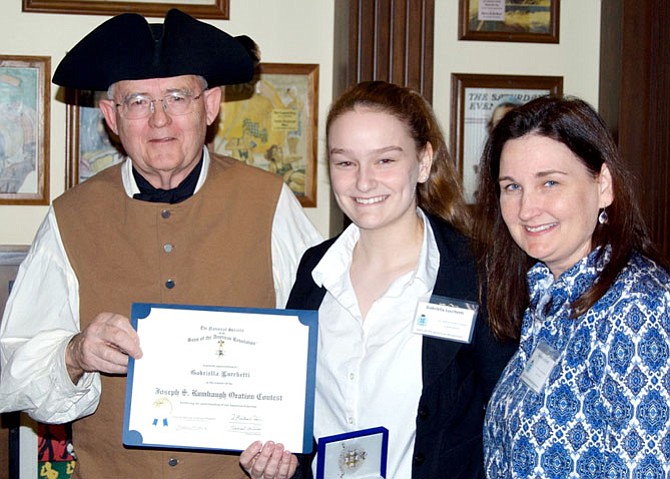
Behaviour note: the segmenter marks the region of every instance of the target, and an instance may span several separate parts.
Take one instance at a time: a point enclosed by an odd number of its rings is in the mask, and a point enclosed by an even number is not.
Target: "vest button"
[[[169,289],[170,289],[174,288],[175,284],[175,282],[171,279],[170,279],[165,282],[165,287]]]
[[[425,461],[425,457],[423,453],[417,453],[413,458],[413,460],[414,464],[418,466],[423,464]]]
[[[170,458],[168,461],[168,465],[171,467],[175,467],[177,466],[179,462],[178,459],[174,458]]]
[[[169,253],[171,253],[173,249],[173,245],[169,243],[167,243],[163,245],[164,252]]]
[[[161,217],[165,219],[166,219],[170,218],[171,214],[171,213],[169,210],[165,209],[161,211]]]

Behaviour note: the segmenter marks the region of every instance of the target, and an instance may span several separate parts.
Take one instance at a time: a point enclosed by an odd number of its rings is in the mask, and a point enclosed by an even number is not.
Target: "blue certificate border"
[[[364,429],[330,436],[322,437],[318,439],[316,479],[324,479],[325,467],[325,462],[324,460],[327,444],[335,442],[345,441],[354,438],[382,434],[382,445],[380,471],[381,476],[385,478],[387,470],[388,439],[389,431],[384,427],[376,427],[374,428]]]
[[[318,312],[311,310],[272,309],[266,308],[244,308],[188,305],[153,303],[132,303],[130,322],[133,328],[137,330],[138,322],[149,316],[153,308],[188,310],[213,311],[298,317],[300,322],[308,327],[308,359],[306,373],[305,408],[303,440],[303,454],[311,454],[313,447],[314,401],[315,394]],[[155,444],[144,443],[140,434],[135,431],[129,430],[130,410],[134,372],[135,360],[129,356],[124,412],[123,445],[134,447],[152,447],[170,449],[189,449],[208,450],[208,448],[195,448],[187,446]],[[214,448],[210,450],[219,450]]]

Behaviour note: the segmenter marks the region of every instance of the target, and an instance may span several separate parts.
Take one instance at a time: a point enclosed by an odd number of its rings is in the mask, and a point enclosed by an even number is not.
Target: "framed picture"
[[[177,8],[193,16],[200,18],[229,19],[229,0],[165,0],[161,2],[148,0],[22,0],[23,12],[30,12],[76,14],[87,14],[114,15],[127,12],[138,13],[145,16],[154,17],[163,17],[170,8]]]
[[[559,0],[459,0],[459,40],[470,40],[522,42],[553,43],[559,43]]]
[[[258,73],[250,83],[225,87],[218,127],[210,146],[213,152],[236,158],[246,163],[280,175],[304,207],[316,207],[317,116],[318,112],[318,64],[285,64],[263,63],[259,65]]]
[[[466,199],[471,204],[474,200],[480,157],[489,133],[507,111],[538,97],[550,94],[561,95],[563,91],[563,77],[553,76],[487,75],[453,73],[452,78],[451,149],[462,176]]]
[[[19,266],[28,253],[29,246],[21,245],[0,245],[0,322],[4,311],[5,305],[17,274]]]
[[[0,204],[33,205],[45,205],[49,203],[49,165],[50,57],[36,56],[16,56],[0,55]]]
[[[108,129],[102,113],[98,107],[98,100],[107,93],[91,91],[67,89],[66,94],[67,135],[66,164],[66,188],[71,188],[108,167],[124,161],[124,154],[119,139],[112,131]]]

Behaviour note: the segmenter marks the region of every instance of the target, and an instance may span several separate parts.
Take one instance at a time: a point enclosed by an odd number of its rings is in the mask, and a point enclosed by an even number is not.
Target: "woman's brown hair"
[[[592,235],[591,249],[609,245],[611,256],[595,283],[579,298],[571,304],[573,318],[583,314],[601,298],[610,287],[635,250],[658,262],[663,263],[652,243],[636,200],[631,173],[627,171],[604,121],[588,103],[573,97],[540,97],[507,113],[493,130],[485,146],[481,161],[477,197],[476,235],[481,245],[480,254],[484,260],[488,290],[487,302],[492,328],[498,338],[518,338],[523,315],[529,301],[526,273],[535,261],[515,244],[502,218],[499,201],[500,191],[498,180],[502,149],[507,141],[532,134],[550,138],[567,146],[578,158],[595,178],[600,172],[605,163],[611,173],[614,201],[606,210],[608,220],[603,224],[598,223]],[[603,256],[606,248],[600,248],[598,255]]]
[[[444,138],[431,106],[420,94],[408,88],[381,81],[366,81],[353,86],[340,96],[332,105],[327,118],[326,137],[333,121],[343,114],[358,108],[365,108],[390,114],[406,125],[409,134],[413,139],[418,152],[422,152],[429,142],[433,149],[433,160],[428,180],[417,185],[417,204],[426,212],[441,218],[448,222],[465,234],[469,234],[471,225],[470,216],[464,199],[459,175],[447,149]]]

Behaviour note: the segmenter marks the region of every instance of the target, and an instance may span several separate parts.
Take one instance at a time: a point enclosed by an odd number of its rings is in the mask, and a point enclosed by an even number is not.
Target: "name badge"
[[[413,325],[413,332],[419,334],[464,343],[470,343],[471,341],[479,306],[476,302],[437,296],[432,296],[429,301],[422,301],[418,303]]]
[[[552,371],[558,359],[558,352],[546,343],[542,341],[538,343],[521,375],[521,380],[530,388],[535,392],[539,394]]]

